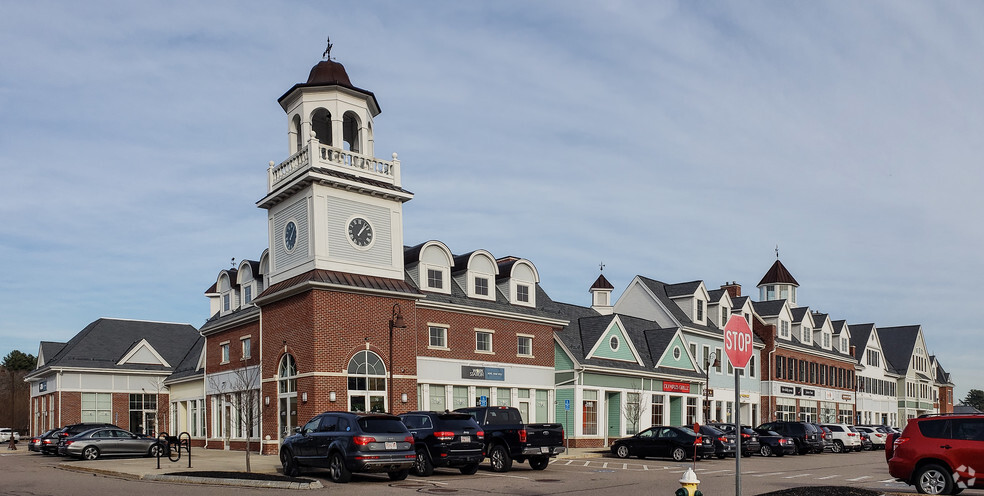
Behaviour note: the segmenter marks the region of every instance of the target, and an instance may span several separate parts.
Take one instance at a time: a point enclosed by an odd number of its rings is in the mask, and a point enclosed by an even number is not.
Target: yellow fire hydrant
[[[676,490],[675,496],[703,496],[701,491],[697,489],[700,482],[697,478],[695,472],[689,467],[681,479],[679,481],[682,487]]]

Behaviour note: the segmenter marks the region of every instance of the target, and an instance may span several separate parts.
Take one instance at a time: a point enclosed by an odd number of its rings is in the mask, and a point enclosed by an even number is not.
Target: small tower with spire
[[[615,287],[605,278],[603,274],[601,274],[591,286],[589,291],[592,295],[592,304],[591,308],[603,315],[609,315],[613,313],[613,306],[611,300],[611,294]],[[604,265],[603,263],[599,265],[603,272]]]
[[[776,251],[776,260],[758,284],[760,301],[787,300],[791,307],[797,307],[797,289],[799,284],[791,274],[784,266],[779,259],[777,246]]]

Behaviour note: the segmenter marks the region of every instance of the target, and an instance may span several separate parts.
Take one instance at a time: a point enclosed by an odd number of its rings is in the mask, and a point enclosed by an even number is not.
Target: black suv
[[[331,481],[344,484],[350,480],[353,472],[387,472],[391,480],[404,480],[415,462],[414,439],[398,416],[380,413],[326,412],[314,417],[302,427],[295,428],[295,434],[285,437],[280,449],[280,457],[285,476],[297,476],[302,466],[327,467]]]
[[[462,413],[423,411],[415,411],[399,415],[415,440],[416,462],[414,469],[416,475],[425,477],[432,475],[435,467],[457,467],[462,474],[469,475],[476,473],[480,463],[484,458],[484,432],[471,415]]]
[[[757,427],[756,430],[769,430],[774,431],[784,436],[793,438],[797,449],[797,453],[801,455],[813,452],[822,452],[823,448],[823,440],[818,430],[811,423],[792,421],[775,421],[763,424]]]

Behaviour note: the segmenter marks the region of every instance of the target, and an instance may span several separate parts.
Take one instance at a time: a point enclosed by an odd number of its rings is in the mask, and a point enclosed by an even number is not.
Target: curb
[[[324,488],[320,481],[313,481],[309,483],[304,483],[280,481],[245,480],[246,479],[211,478],[171,475],[148,474],[140,478],[145,480],[171,482],[195,484],[216,485],[221,485],[243,487],[270,488],[279,489],[299,489],[303,490]]]

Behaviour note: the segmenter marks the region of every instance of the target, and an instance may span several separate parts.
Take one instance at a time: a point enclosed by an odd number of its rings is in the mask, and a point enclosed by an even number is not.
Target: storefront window
[[[368,350],[363,350],[356,353],[351,359],[347,370],[348,378],[349,411],[359,411],[382,412],[386,411],[385,398],[387,387],[386,370],[382,360],[377,354]]]
[[[651,412],[651,425],[664,425],[664,396],[657,394],[652,395]]]
[[[686,416],[686,425],[690,425],[694,424],[697,420],[697,398],[693,397],[687,397]]]
[[[584,435],[598,435],[597,401],[597,391],[584,391],[582,405],[582,429]]]
[[[454,409],[466,407],[470,406],[468,403],[468,386],[453,386],[452,398],[453,404]]]
[[[446,410],[445,386],[441,385],[429,385],[430,406],[430,410],[439,412]]]

